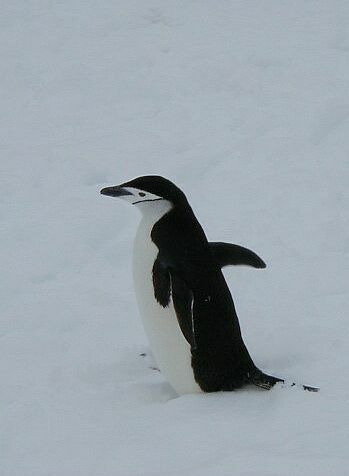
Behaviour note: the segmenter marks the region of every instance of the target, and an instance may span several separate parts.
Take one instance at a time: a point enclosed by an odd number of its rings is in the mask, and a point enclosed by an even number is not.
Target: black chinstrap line
[[[163,198],[156,198],[158,199],[153,199],[141,200],[134,202],[131,204],[136,204],[140,203],[149,202],[155,201],[164,200]]]

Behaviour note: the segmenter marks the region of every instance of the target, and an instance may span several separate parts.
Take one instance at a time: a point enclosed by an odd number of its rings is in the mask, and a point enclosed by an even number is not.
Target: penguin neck
[[[166,200],[158,200],[150,202],[141,202],[136,205],[142,215],[141,221],[143,224],[146,223],[149,225],[154,225],[158,221],[171,210],[173,209],[173,204]]]

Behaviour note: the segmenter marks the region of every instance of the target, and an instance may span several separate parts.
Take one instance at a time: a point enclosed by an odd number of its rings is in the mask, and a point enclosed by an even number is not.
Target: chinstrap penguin
[[[133,271],[136,296],[145,331],[159,368],[165,377],[178,394],[199,392],[230,391],[250,383],[268,390],[283,379],[265,374],[254,363],[244,343],[232,297],[220,268],[229,265],[246,265],[261,269],[266,266],[262,259],[252,251],[237,245],[208,241],[183,192],[169,180],[159,176],[143,176],[116,186],[102,188],[101,194],[120,198],[136,206],[143,213],[135,239],[133,258]],[[301,385],[304,390],[317,391],[317,388]]]

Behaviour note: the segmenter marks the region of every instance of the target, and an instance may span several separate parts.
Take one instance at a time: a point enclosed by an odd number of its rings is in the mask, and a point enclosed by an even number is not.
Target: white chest
[[[191,363],[190,347],[179,327],[173,304],[171,299],[169,306],[165,308],[159,305],[155,298],[152,277],[153,265],[158,253],[158,249],[152,241],[150,235],[153,226],[159,217],[153,216],[143,216],[135,238],[133,258],[133,269],[134,283],[137,301],[144,328],[158,366],[165,377],[178,394],[201,392],[200,388],[194,379]]]

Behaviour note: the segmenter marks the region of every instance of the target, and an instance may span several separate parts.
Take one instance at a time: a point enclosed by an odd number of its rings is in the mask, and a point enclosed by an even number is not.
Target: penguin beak
[[[114,197],[119,197],[127,195],[131,195],[133,194],[120,186],[111,186],[113,187],[109,187],[103,188],[100,192],[101,194]]]

